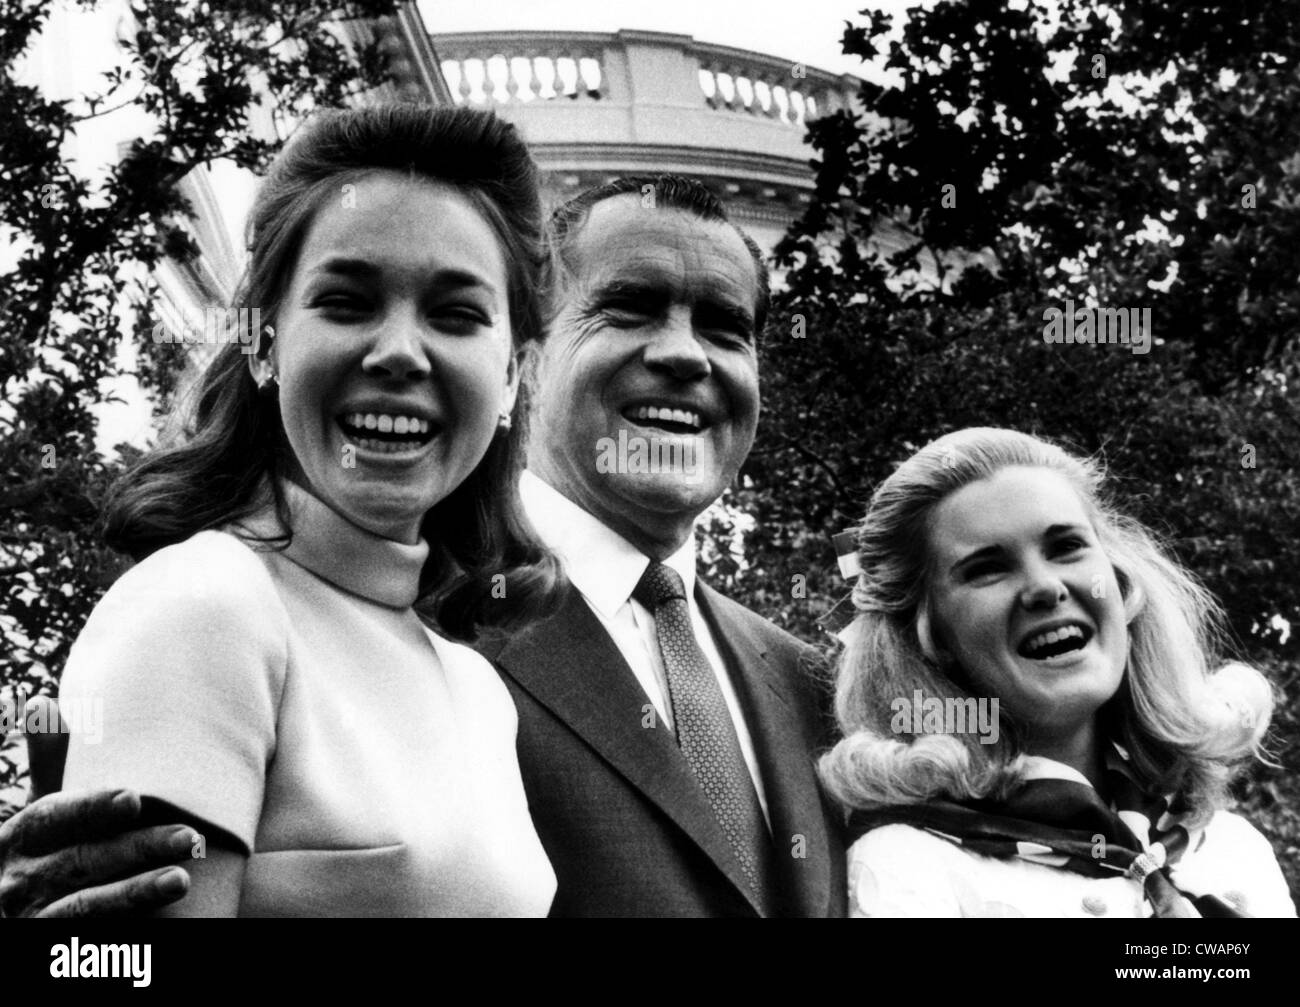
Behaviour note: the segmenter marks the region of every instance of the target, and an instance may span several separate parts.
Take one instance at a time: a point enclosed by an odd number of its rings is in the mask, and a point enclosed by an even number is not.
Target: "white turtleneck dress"
[[[474,651],[433,634],[411,610],[428,544],[407,545],[369,534],[290,482],[284,484],[294,539],[283,552],[254,541],[280,530],[271,507],[240,527],[203,533],[154,553],[123,576],[97,606],[72,651],[62,681],[60,702],[102,712],[102,729],[72,733],[64,789],[130,788],[178,807],[236,837],[250,851],[239,914],[253,916],[545,916],[556,882],[528,816],[515,750],[516,711],[495,670]]]

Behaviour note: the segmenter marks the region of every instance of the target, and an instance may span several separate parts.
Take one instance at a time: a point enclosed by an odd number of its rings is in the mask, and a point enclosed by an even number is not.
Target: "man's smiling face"
[[[729,485],[752,446],[760,410],[754,316],[759,271],[738,231],[727,222],[704,220],[689,212],[669,207],[645,208],[636,194],[624,194],[596,203],[573,242],[568,257],[571,272],[558,295],[562,300],[540,355],[529,467],[576,503],[641,548],[652,542],[667,548]],[[691,471],[612,471],[598,463],[602,443],[619,443],[621,431],[629,444],[664,439],[680,441]]]

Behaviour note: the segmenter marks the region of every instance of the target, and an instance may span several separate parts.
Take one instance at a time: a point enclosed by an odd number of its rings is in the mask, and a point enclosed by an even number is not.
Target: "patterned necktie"
[[[768,907],[771,848],[767,826],[718,679],[697,641],[693,631],[683,582],[677,572],[653,560],[633,591],[633,597],[652,613],[668,682],[670,699],[679,745],[711,805],[761,906]]]

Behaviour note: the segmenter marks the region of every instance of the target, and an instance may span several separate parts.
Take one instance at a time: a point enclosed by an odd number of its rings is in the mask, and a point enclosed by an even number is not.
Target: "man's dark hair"
[[[728,224],[738,233],[755,262],[758,281],[758,288],[754,308],[755,340],[761,336],[768,311],[770,296],[769,270],[762,251],[752,238],[728,218],[724,204],[704,185],[686,177],[669,174],[650,176],[625,176],[587,190],[555,209],[550,219],[549,230],[554,255],[559,265],[567,270],[573,266],[569,258],[573,243],[581,231],[593,206],[607,199],[626,194],[643,195],[646,186],[653,186],[655,206],[682,210],[707,221],[717,221]]]

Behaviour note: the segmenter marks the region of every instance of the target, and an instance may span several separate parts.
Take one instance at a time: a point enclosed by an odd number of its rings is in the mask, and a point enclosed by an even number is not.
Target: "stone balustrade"
[[[609,100],[607,80],[601,69],[605,61],[606,40],[615,37],[591,33],[529,32],[492,32],[433,36],[443,73],[457,104],[496,105],[565,99],[575,101]]]
[[[850,105],[857,81],[755,52],[697,42],[688,36],[626,30],[611,34],[545,31],[517,31],[446,34],[432,36],[446,81],[456,102],[490,107],[537,102],[602,102],[628,103],[647,91],[686,107],[763,118],[801,131],[812,118]],[[639,80],[635,72],[640,68],[675,70],[667,77]],[[676,50],[655,57],[654,49]]]
[[[451,101],[493,110],[519,127],[542,168],[544,197],[552,204],[616,175],[669,172],[691,176],[708,184],[727,203],[730,214],[766,247],[773,247],[813,191],[812,150],[805,142],[808,122],[844,108],[854,109],[860,81],[760,53],[698,42],[690,36],[624,29],[611,34],[562,31],[502,31],[430,35]]]

